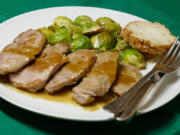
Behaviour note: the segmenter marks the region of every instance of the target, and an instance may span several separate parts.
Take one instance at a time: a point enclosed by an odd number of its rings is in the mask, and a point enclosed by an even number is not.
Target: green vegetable
[[[78,37],[83,35],[79,33],[75,33],[75,31],[72,36],[72,38],[73,40]]]
[[[126,49],[131,47],[129,44],[129,43],[122,39],[118,39],[117,41],[114,49],[116,50],[123,51]]]
[[[72,25],[73,23],[73,21],[67,17],[63,16],[59,16],[55,18],[53,22],[55,23],[52,23],[60,27],[66,27],[68,25]]]
[[[146,65],[144,57],[140,52],[135,49],[126,49],[123,54],[122,58],[123,62],[134,65],[135,66],[140,69],[141,69],[145,68]]]
[[[92,23],[87,23],[81,27],[82,29],[82,33],[85,34],[94,34],[102,31],[103,30],[98,24],[94,23],[90,22]]]
[[[122,61],[123,53],[125,49],[131,48],[131,47],[128,42],[127,42],[123,39],[122,35],[116,35],[117,40],[116,44],[114,48],[114,50],[118,50],[119,52],[119,61]]]
[[[75,19],[74,24],[75,24],[81,27],[86,24],[88,23],[92,23],[93,21],[91,18],[85,15],[80,15],[82,16],[79,16]]]
[[[97,24],[101,26],[104,30],[114,34],[115,35],[119,34],[120,33],[122,28],[121,27],[120,25],[110,18],[106,17],[101,17],[97,19],[96,22]]]
[[[71,35],[70,31],[69,31],[64,27],[60,28],[59,29],[59,30],[51,35],[48,40],[50,44],[55,44],[61,42],[70,43],[72,39],[71,40]]]
[[[74,32],[81,33],[81,28],[80,27],[75,25],[72,20],[64,16],[59,16],[55,18],[54,21],[53,26],[52,24],[52,29],[56,31],[60,28],[63,27],[67,28],[70,32]]]
[[[80,27],[73,24],[74,25],[69,25],[69,29],[73,32],[78,33],[82,33],[81,30],[81,28]]]
[[[58,31],[60,27],[54,24],[53,24],[49,26],[48,25],[48,29],[49,29],[54,32],[57,32]]]
[[[114,47],[116,41],[114,37],[110,34],[107,32],[102,32],[98,34],[91,37],[91,43],[93,47],[93,48],[97,48],[101,50],[106,50],[110,49]]]
[[[79,49],[90,49],[91,48],[91,44],[90,40],[87,36],[83,35],[77,34],[74,38],[71,44],[72,48],[72,52],[73,52]]]
[[[41,28],[39,28],[38,31],[40,31],[42,34],[43,32],[43,34],[46,38],[49,43],[49,38],[53,35],[53,31],[49,28],[43,27]]]

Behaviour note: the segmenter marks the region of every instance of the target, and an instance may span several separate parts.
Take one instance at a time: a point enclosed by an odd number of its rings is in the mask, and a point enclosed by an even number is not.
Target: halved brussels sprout
[[[74,32],[72,35],[72,39],[74,40],[76,38],[80,36],[82,36],[82,34]]]
[[[103,28],[104,30],[114,34],[115,35],[120,34],[121,30],[122,29],[120,25],[110,18],[106,17],[101,17],[99,18],[95,21],[95,22]]]
[[[53,35],[53,31],[49,28],[43,27],[41,28],[39,28],[38,31],[40,31],[42,34],[43,32],[43,34],[46,38],[49,43],[49,38]]]
[[[93,48],[97,48],[101,50],[105,50],[112,49],[114,46],[116,41],[115,39],[110,33],[106,32],[102,32],[98,34],[91,37],[91,43],[93,47]]]
[[[88,23],[92,23],[93,21],[91,18],[85,15],[80,15],[82,16],[78,16],[74,21],[74,24],[78,25],[82,27],[84,25]]]
[[[66,27],[68,25],[72,25],[73,23],[73,21],[67,17],[63,16],[59,16],[55,18],[53,22],[54,22],[54,24],[60,27],[64,27],[62,26]]]
[[[135,66],[140,69],[144,69],[146,65],[145,59],[143,55],[144,54],[141,54],[138,50],[134,49],[126,49],[123,54],[122,58],[123,62],[134,65]]]
[[[71,36],[71,32],[66,29],[65,27],[61,27],[60,29],[59,27],[59,30],[51,35],[48,40],[50,44],[55,44],[61,42],[70,43],[72,41]]]
[[[118,38],[114,49],[116,50],[123,51],[128,48],[132,48],[131,47],[128,42],[127,42],[121,38],[121,40],[119,37],[119,40]]]
[[[99,24],[93,23],[87,23],[81,27],[82,29],[82,33],[88,35],[89,35],[97,33],[102,32],[103,28],[98,25]]]
[[[58,31],[59,28],[64,27],[68,29],[69,31],[74,32],[81,33],[81,28],[80,27],[75,25],[72,20],[64,16],[59,16],[55,18],[54,21],[53,25],[51,26],[54,31]]]
[[[71,44],[72,48],[72,52],[73,52],[79,49],[90,49],[91,48],[91,44],[90,40],[87,36],[80,34],[79,34],[75,35],[75,37],[73,39],[72,43]]]
[[[69,25],[69,29],[74,33],[74,32],[77,33],[82,33],[81,30],[81,28],[80,27],[73,24],[74,25]]]
[[[48,25],[48,29],[49,29],[54,32],[57,32],[58,31],[60,27],[57,25],[53,24],[49,26]],[[63,25],[63,27],[64,27],[64,26]]]

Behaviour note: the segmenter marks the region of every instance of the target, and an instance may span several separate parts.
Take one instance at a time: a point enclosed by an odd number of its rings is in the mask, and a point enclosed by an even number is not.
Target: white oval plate
[[[104,16],[109,17],[113,19],[119,23],[124,27],[128,23],[132,21],[139,20],[144,20],[144,19],[125,13],[120,12],[107,9],[87,7],[57,7],[53,8],[50,8],[38,10],[26,13],[12,18],[0,24],[0,35],[1,39],[0,44],[0,50],[13,40],[17,35],[26,30],[31,28],[35,29],[40,27],[45,26],[51,25],[54,18],[58,16],[66,16],[72,19],[80,15],[87,15],[91,17],[95,20],[99,17],[103,17]],[[113,118],[113,114],[106,112],[102,109],[92,112],[87,111],[69,104],[61,103],[57,102],[49,101],[42,99],[34,98],[17,92],[10,89],[2,84],[0,84],[0,97],[1,97],[11,103],[27,110],[45,115],[54,117],[74,120],[85,121],[98,121],[109,120]],[[145,99],[138,112],[141,114],[154,110],[168,102],[178,95],[180,91],[179,86],[180,88],[180,80],[177,73],[174,73],[165,77],[164,81],[151,91]],[[153,63],[149,63],[146,70],[142,71],[143,74],[145,74],[151,70],[154,65]]]

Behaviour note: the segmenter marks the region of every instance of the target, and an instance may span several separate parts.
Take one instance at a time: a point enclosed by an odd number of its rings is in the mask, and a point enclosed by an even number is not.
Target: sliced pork
[[[109,90],[116,78],[116,73],[118,64],[117,62],[119,55],[119,53],[117,52],[105,51],[106,52],[99,53],[97,56],[97,60],[94,66],[90,72],[88,73],[86,77],[84,77],[81,83],[73,88],[73,93],[74,91],[73,98],[76,99],[74,100],[80,104],[87,104],[91,102],[95,99],[96,96],[104,96]]]
[[[60,90],[62,87],[74,84],[80,79],[84,76],[85,76],[88,71],[89,73],[89,71],[94,64],[96,59],[96,55],[93,51],[84,49],[82,50],[77,50],[76,52],[72,53],[68,56],[70,62],[60,69],[60,71],[56,73],[46,86],[45,89],[50,93]]]
[[[42,50],[44,46],[45,42],[45,38],[43,34],[37,31],[31,29],[22,33],[16,37],[14,41],[10,44],[6,46],[0,54],[0,75],[5,75],[9,73],[18,71],[21,69],[35,58],[35,56],[39,54]]]
[[[119,67],[117,75],[116,80],[111,89],[114,91],[112,92],[114,92],[120,96],[124,95],[135,83],[141,79],[142,75],[138,68],[137,68],[134,66],[127,64],[121,63],[120,62]]]
[[[16,73],[10,74],[9,78],[13,85],[16,87],[28,90],[32,92],[36,92],[38,90],[42,89],[45,85],[47,81],[50,77],[52,75],[65,63],[69,60],[68,59],[65,55],[70,49],[70,45],[64,43],[60,43],[53,46],[46,46],[46,47],[43,51],[40,57],[36,59],[34,63],[29,66],[26,67],[22,70]]]

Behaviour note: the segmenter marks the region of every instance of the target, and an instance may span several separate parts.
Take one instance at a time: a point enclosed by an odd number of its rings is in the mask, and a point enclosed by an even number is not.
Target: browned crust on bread
[[[133,48],[137,49],[142,52],[144,53],[153,54],[162,54],[166,53],[169,48],[170,48],[173,43],[173,42],[170,44],[165,44],[160,46],[156,46],[158,45],[152,47],[150,44],[150,41],[149,40],[145,40],[137,38],[138,37],[133,36],[133,31],[128,30],[128,27],[131,23],[138,22],[136,21],[132,22],[130,22],[130,23],[126,25],[122,32],[123,37],[125,41],[129,42],[129,43],[132,47]],[[170,34],[172,33],[163,25],[165,29],[167,29]],[[174,37],[174,42],[176,39],[176,37]],[[157,23],[156,21],[155,23]]]

